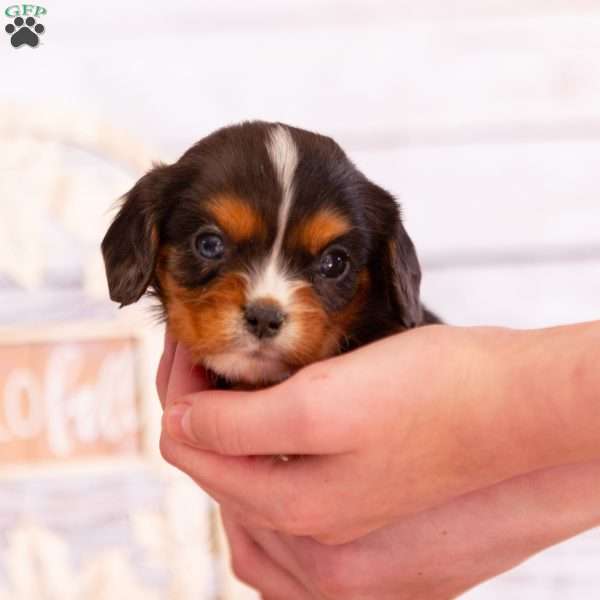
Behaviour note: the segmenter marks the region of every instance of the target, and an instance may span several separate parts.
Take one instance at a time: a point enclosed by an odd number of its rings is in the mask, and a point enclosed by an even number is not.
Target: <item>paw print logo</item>
[[[32,17],[28,17],[25,21],[21,16],[14,19],[13,24],[8,24],[5,28],[6,33],[12,36],[10,39],[12,46],[16,48],[25,44],[31,47],[36,47],[39,43],[39,34],[43,34],[45,30],[44,26],[41,24],[36,24],[36,20]]]

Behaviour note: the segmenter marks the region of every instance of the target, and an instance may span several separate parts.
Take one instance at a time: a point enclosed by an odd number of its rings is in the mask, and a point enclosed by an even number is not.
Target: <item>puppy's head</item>
[[[254,122],[219,130],[192,147],[174,165],[158,166],[142,177],[128,194],[102,244],[111,298],[124,305],[137,301],[150,287],[160,299],[171,332],[190,349],[196,360],[227,380],[248,384],[264,384],[282,379],[302,366],[397,331],[417,326],[423,320],[419,296],[420,270],[413,244],[403,228],[395,199],[360,173],[332,139],[285,125]]]

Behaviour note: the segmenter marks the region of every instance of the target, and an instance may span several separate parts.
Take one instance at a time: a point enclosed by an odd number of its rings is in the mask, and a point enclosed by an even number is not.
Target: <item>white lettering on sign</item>
[[[73,453],[83,445],[90,446],[103,443],[114,444],[137,433],[140,427],[135,400],[135,385],[133,351],[129,348],[106,353],[97,365],[87,357],[83,345],[59,345],[49,351],[45,368],[41,371],[20,366],[8,372],[0,402],[0,444],[38,439],[44,435],[51,455],[63,457]],[[89,373],[91,363],[93,373]]]

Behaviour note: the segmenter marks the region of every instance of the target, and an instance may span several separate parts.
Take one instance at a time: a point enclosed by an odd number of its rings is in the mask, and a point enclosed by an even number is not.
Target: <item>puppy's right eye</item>
[[[225,244],[223,239],[219,234],[212,232],[208,233],[199,234],[196,238],[194,244],[197,254],[203,258],[211,260],[217,260],[223,258],[225,251]]]

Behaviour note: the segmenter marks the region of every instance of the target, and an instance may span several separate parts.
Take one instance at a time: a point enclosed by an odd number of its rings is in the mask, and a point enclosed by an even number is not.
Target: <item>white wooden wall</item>
[[[93,114],[109,120],[157,149],[156,158],[174,158],[193,142],[218,126],[248,118],[279,120],[334,135],[369,176],[398,195],[425,268],[423,291],[426,302],[451,323],[491,323],[527,328],[600,317],[600,3],[593,0],[473,0],[369,1],[267,0],[210,2],[186,0],[151,4],[141,0],[68,3],[48,0],[43,43],[36,51],[0,43],[0,101],[29,105],[31,111],[42,112],[49,107]],[[600,585],[600,534],[593,532],[542,555],[516,571],[469,594],[477,600],[513,597],[541,600],[594,598]]]

